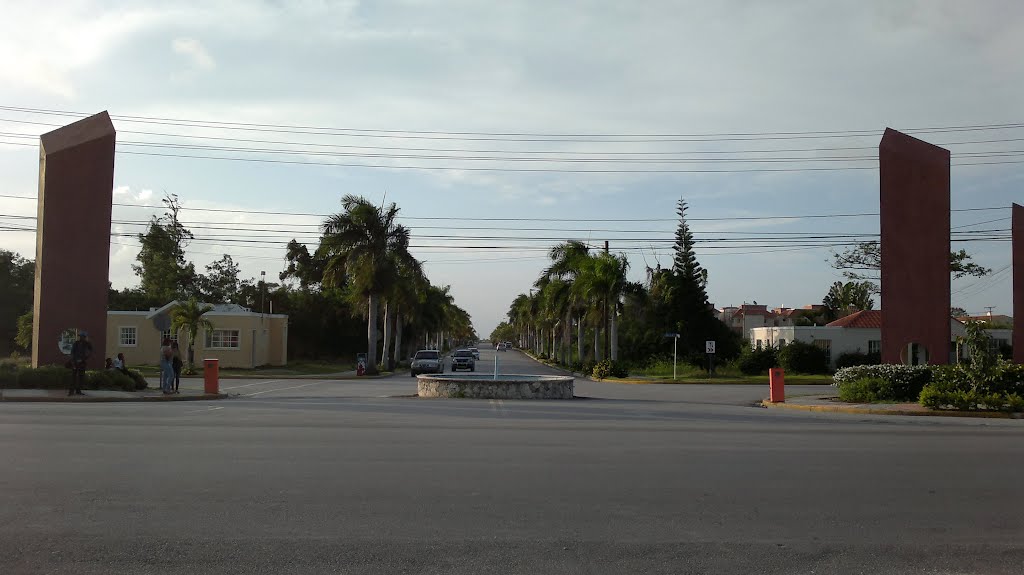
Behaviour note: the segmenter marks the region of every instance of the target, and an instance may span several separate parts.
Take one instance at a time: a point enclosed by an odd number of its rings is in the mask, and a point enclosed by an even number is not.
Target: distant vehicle
[[[454,352],[452,356],[451,369],[454,372],[460,369],[465,369],[471,371],[475,371],[475,360],[472,351],[468,349],[461,349]]]
[[[480,353],[477,347],[472,347],[467,349],[472,352],[472,354],[475,360],[479,360],[480,358]]]
[[[500,342],[495,344],[495,349],[498,351],[505,351],[506,349],[505,344],[504,342]]]
[[[439,374],[444,372],[444,361],[439,352],[435,350],[421,350],[416,352],[411,364],[410,373],[413,377],[422,373],[437,373]]]

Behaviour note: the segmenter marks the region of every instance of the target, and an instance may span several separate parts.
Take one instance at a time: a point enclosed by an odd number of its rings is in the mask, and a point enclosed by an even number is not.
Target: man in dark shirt
[[[68,393],[69,396],[76,395],[84,395],[82,390],[87,362],[93,351],[91,343],[88,340],[88,334],[84,331],[80,331],[78,340],[74,342],[71,352],[72,374],[71,386]]]

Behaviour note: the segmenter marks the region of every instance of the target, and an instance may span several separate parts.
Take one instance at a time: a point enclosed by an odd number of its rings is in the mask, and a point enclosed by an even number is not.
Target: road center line
[[[242,395],[244,397],[249,397],[266,393],[302,388],[310,386],[315,385],[326,383],[327,382],[322,380],[311,383],[302,385],[283,388],[279,388],[266,390]]]
[[[226,390],[236,389],[241,388],[258,385],[263,385],[271,383],[279,382],[285,380],[266,380],[247,384],[221,388],[221,389]]]
[[[185,414],[194,413],[207,412],[217,410],[221,410],[225,408],[223,407],[207,407],[209,408],[205,408],[196,410],[192,410],[184,412]]]

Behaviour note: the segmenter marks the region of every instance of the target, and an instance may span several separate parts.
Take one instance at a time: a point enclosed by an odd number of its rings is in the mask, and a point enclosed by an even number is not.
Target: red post
[[[207,394],[219,394],[219,359],[204,359],[204,392]]]
[[[773,403],[781,402],[785,402],[784,385],[784,370],[781,368],[772,368],[769,370],[770,390],[770,394],[769,401]]]

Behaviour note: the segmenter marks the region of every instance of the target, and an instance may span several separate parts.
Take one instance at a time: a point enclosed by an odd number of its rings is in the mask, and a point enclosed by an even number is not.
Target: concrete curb
[[[996,412],[984,412],[929,410],[925,411],[898,409],[887,409],[867,407],[856,407],[841,405],[814,405],[783,403],[773,403],[764,399],[759,405],[766,408],[777,409],[785,409],[815,412],[859,414],[937,417],[958,417],[1004,419],[1024,419],[1024,414],[1020,413]]]
[[[37,397],[18,397],[12,398],[4,397],[0,398],[1,402],[14,402],[51,403],[55,402],[64,403],[100,403],[123,402],[171,402],[227,399],[229,395],[225,393],[219,394],[185,395],[150,396],[130,397],[101,397],[79,396]]]
[[[564,373],[573,375],[575,377],[585,379],[594,382],[601,381],[599,380],[595,380],[578,372],[574,372],[560,366],[550,364],[540,360],[532,354],[524,350],[518,350],[537,363]]]

